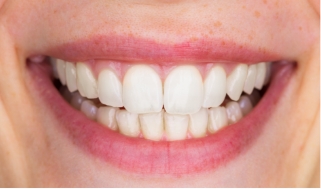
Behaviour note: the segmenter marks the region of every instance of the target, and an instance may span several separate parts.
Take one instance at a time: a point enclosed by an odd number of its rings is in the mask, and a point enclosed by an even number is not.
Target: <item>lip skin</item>
[[[38,91],[39,95],[47,105],[54,113],[57,119],[61,123],[58,126],[61,132],[67,132],[70,139],[80,148],[114,166],[126,171],[138,174],[147,175],[169,175],[178,176],[182,174],[190,174],[208,171],[225,164],[250,148],[265,126],[265,122],[277,104],[278,98],[281,94],[294,69],[293,64],[277,64],[274,69],[270,85],[264,96],[251,113],[237,123],[229,126],[212,135],[203,138],[169,142],[165,141],[155,142],[140,138],[130,138],[110,130],[103,126],[89,119],[66,103],[58,92],[54,87],[48,75],[50,75],[49,71],[45,72],[41,64],[30,64],[29,68],[31,72],[35,77],[33,88]],[[67,49],[75,46],[68,46]]]

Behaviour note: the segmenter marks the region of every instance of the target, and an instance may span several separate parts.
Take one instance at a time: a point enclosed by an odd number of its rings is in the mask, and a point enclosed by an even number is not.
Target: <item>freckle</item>
[[[241,45],[238,47],[241,49],[244,47]]]
[[[260,13],[257,11],[254,12],[255,17],[259,18],[260,17]]]
[[[218,8],[218,11],[222,11],[222,9],[220,8]]]
[[[246,6],[243,5],[242,8],[245,9],[246,9]]]
[[[302,29],[301,25],[299,28],[300,32]]]
[[[215,27],[219,27],[223,24],[219,21],[216,21],[214,24]]]
[[[263,0],[263,3],[266,4],[267,4],[267,0]]]
[[[204,4],[203,7],[208,7],[208,4]]]
[[[249,41],[250,40],[254,39],[253,38],[253,37],[250,33],[248,36]]]

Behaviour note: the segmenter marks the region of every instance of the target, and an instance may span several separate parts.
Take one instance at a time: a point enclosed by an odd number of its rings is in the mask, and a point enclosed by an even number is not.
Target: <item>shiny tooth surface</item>
[[[97,84],[98,86],[98,94],[100,102],[103,104],[115,107],[123,107],[122,92],[122,84],[116,74],[112,71],[108,69],[105,69],[99,73]]]
[[[76,68],[74,64],[70,62],[66,62],[65,68],[66,74],[65,72],[66,76],[66,83],[68,88],[70,92],[73,92],[77,90],[76,72]]]
[[[61,60],[62,59],[58,59],[56,60],[57,72],[60,80],[63,85],[66,85],[66,81],[65,66],[65,61]]]
[[[128,70],[124,77],[123,82],[123,104],[127,111],[134,113],[149,113],[160,112],[163,106],[163,91],[162,82],[158,74],[150,67],[146,65],[135,65]]]
[[[161,139],[163,135],[164,131],[163,116],[164,112],[163,110],[160,112],[156,113],[140,114],[139,116],[141,128],[144,138],[156,141],[162,140]]]
[[[100,107],[97,112],[97,121],[102,124],[113,130],[117,130],[118,127],[116,119],[116,113],[119,109],[120,108],[108,107]]]
[[[81,96],[79,92],[74,92],[72,95],[72,97],[70,101],[71,106],[72,106],[76,109],[80,110],[81,105],[82,103],[85,99],[85,98]]]
[[[257,75],[255,84],[255,88],[259,89],[260,90],[261,90],[264,84],[265,76],[266,78],[266,73],[267,69],[266,64],[265,62],[260,62],[262,63],[258,63],[257,66]]]
[[[250,112],[252,111],[253,107],[252,103],[249,97],[247,96],[241,96],[238,102],[242,112],[242,115],[245,116]]]
[[[243,91],[248,94],[251,94],[254,88],[255,83],[256,81],[257,69],[257,65],[255,64],[251,65],[248,68],[247,76],[245,82],[244,86]]]
[[[97,84],[96,80],[93,75],[90,69],[86,64],[80,62],[76,64],[77,74],[77,86],[79,91],[81,95],[86,97],[90,99],[96,98],[98,97],[97,88]]]
[[[164,114],[165,130],[166,136],[168,141],[181,140],[186,138],[188,127],[189,122],[189,118],[188,115],[181,115],[169,114],[165,112]]]
[[[138,114],[134,113],[131,113],[125,110],[118,110],[116,113],[116,118],[119,130],[121,131],[119,132],[127,136],[134,137],[138,137],[140,133],[140,126],[139,121]]]
[[[226,110],[229,124],[233,124],[240,120],[243,117],[241,109],[238,103],[233,101],[231,101],[226,104]]]
[[[206,78],[204,82],[204,96],[203,107],[207,108],[210,107],[218,107],[224,101],[226,94],[226,74],[224,69],[220,66],[216,66],[211,69]]]
[[[266,76],[264,81],[264,85],[268,84],[270,80],[272,69],[272,63],[271,62],[267,62],[266,65],[267,70],[266,71]]]
[[[210,133],[214,133],[225,126],[229,125],[228,124],[228,120],[226,111],[225,107],[215,107],[208,110],[208,129]]]
[[[227,79],[227,93],[230,98],[235,101],[237,101],[240,97],[241,94],[243,90],[244,85],[247,75],[248,66],[245,64],[241,64],[237,65]]]
[[[196,138],[205,136],[207,131],[208,119],[208,114],[207,109],[203,108],[201,110],[196,113],[192,114],[189,115],[189,130],[192,135],[192,136]]]
[[[97,109],[97,108],[92,101],[88,100],[84,100],[86,101],[83,101],[80,108],[81,112],[82,112],[90,119],[94,120],[96,119]]]
[[[192,66],[179,66],[174,68],[167,77],[164,84],[164,107],[166,111],[171,114],[191,114],[195,113],[200,110],[202,105],[204,96],[203,87],[203,83],[202,78],[199,72],[196,67]]]
[[[59,77],[57,69],[57,62],[56,64],[57,59],[53,58],[50,58],[50,63],[52,67],[53,75],[54,78],[59,79]]]

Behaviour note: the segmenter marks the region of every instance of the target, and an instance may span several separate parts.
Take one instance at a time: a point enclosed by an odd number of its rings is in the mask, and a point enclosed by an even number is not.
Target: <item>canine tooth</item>
[[[227,103],[226,108],[227,115],[229,124],[231,124],[235,123],[241,119],[243,117],[241,109],[238,103],[233,101],[231,101]]]
[[[57,59],[56,62],[57,68],[57,72],[60,80],[63,85],[66,85],[66,81],[65,68],[65,61],[61,60],[62,59]]]
[[[82,97],[79,93],[80,92],[74,92],[72,95],[72,97],[70,101],[70,103],[74,108],[79,110],[83,101],[86,99]]]
[[[239,64],[228,77],[227,80],[227,93],[231,99],[236,101],[239,99],[242,92],[247,75],[248,66],[244,64]]]
[[[161,140],[162,137],[164,132],[163,115],[164,111],[163,110],[160,112],[156,113],[140,114],[139,116],[141,128],[144,138],[152,140],[157,141]]]
[[[216,66],[211,69],[204,82],[204,96],[203,107],[207,108],[210,107],[218,107],[224,101],[226,94],[226,75],[225,71],[222,67],[218,66]]]
[[[50,58],[50,63],[52,67],[53,75],[54,78],[59,79],[59,77],[57,69],[57,65],[56,61],[58,61],[54,58]]]
[[[266,72],[266,76],[264,81],[264,85],[268,84],[270,80],[272,68],[272,63],[271,62],[267,62],[266,65],[267,71]]]
[[[116,118],[120,132],[121,133],[127,136],[134,137],[138,137],[140,133],[140,126],[138,116],[139,115],[135,113],[131,113],[125,110],[118,110],[116,113]]]
[[[162,82],[160,78],[156,72],[150,67],[145,65],[135,65],[129,69],[124,77],[123,82],[123,104],[127,111],[134,113],[147,113],[160,112],[162,108],[163,104],[163,97]]]
[[[243,116],[247,115],[253,108],[252,103],[249,97],[245,96],[241,96],[238,102],[241,109],[242,113]]]
[[[97,84],[98,86],[99,99],[103,104],[115,107],[123,107],[122,94],[122,85],[120,81],[114,72],[108,69],[104,69],[106,70],[101,71],[99,75]]]
[[[167,77],[164,84],[164,106],[167,113],[174,114],[191,114],[195,113],[200,110],[204,98],[202,77],[196,67],[192,66],[179,66],[172,70]]]
[[[68,88],[70,92],[73,92],[77,90],[76,73],[76,68],[74,64],[70,62],[66,62],[65,68],[66,72],[65,75],[66,73],[66,83]]]
[[[97,108],[92,101],[88,100],[86,100],[82,102],[80,110],[90,119],[95,120],[97,112]]]
[[[108,107],[101,107],[98,109],[97,116],[97,121],[102,124],[113,130],[117,130],[118,127],[116,119],[116,111],[120,110],[118,108]]]
[[[93,75],[90,69],[86,64],[82,63],[77,63],[76,70],[77,68],[77,84],[80,94],[90,99],[96,98],[98,97],[97,90],[97,84],[96,80]]]
[[[228,120],[227,116],[226,109],[225,107],[215,107],[210,109],[209,108],[208,115],[209,113],[208,124],[208,129],[210,133],[213,133],[217,131],[223,127],[228,125]]]
[[[266,69],[266,63],[264,62],[260,62],[262,63],[258,63],[257,66],[257,75],[256,79],[255,88],[259,89],[260,90],[262,89],[264,82],[266,74],[267,67]]]
[[[196,113],[192,114],[189,115],[189,130],[192,135],[196,138],[201,137],[206,135],[208,122],[208,114],[207,109],[203,108],[201,110]]]
[[[244,90],[245,93],[250,94],[251,94],[254,88],[254,86],[256,81],[257,69],[257,65],[255,64],[248,66],[248,70],[246,79],[243,90]]]
[[[181,140],[186,138],[187,131],[188,129],[189,119],[188,115],[181,115],[169,114],[165,112],[164,114],[165,130],[167,138],[167,140],[171,141],[176,140]]]

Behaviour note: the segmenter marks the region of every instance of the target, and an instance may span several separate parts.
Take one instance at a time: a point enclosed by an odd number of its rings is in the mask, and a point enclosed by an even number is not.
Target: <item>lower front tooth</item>
[[[117,130],[118,127],[116,119],[116,113],[119,109],[118,108],[108,107],[101,107],[98,109],[97,116],[97,121],[102,124],[113,130]]]
[[[181,140],[186,138],[188,127],[189,122],[189,118],[188,115],[177,115],[165,113],[164,112],[165,129],[167,140],[172,141],[177,140]]]
[[[162,109],[162,111],[158,113],[140,114],[139,116],[141,128],[144,138],[156,141],[162,140],[161,139],[163,135],[164,131],[163,116],[164,112]]]
[[[241,97],[238,102],[241,109],[242,113],[243,116],[247,115],[253,108],[252,104],[249,98],[250,97],[245,96],[241,96]]]
[[[208,114],[209,115],[208,122],[208,129],[210,133],[213,133],[217,131],[223,127],[227,125],[228,125],[228,120],[226,111],[225,107],[217,107],[209,109]]]
[[[97,109],[97,108],[92,101],[88,100],[85,100],[81,105],[80,110],[90,119],[94,120],[96,119]]]
[[[243,117],[241,109],[238,103],[233,101],[231,101],[227,103],[226,108],[227,115],[229,124],[233,124],[240,120]]]
[[[192,135],[192,136],[196,138],[205,136],[207,131],[208,117],[207,109],[203,108],[200,111],[194,114],[190,114],[189,117],[190,117],[189,124],[189,130]]]
[[[131,113],[125,110],[118,110],[116,113],[116,118],[120,132],[121,133],[127,136],[134,137],[138,137],[140,133],[140,126],[138,116],[139,115],[135,113]]]

